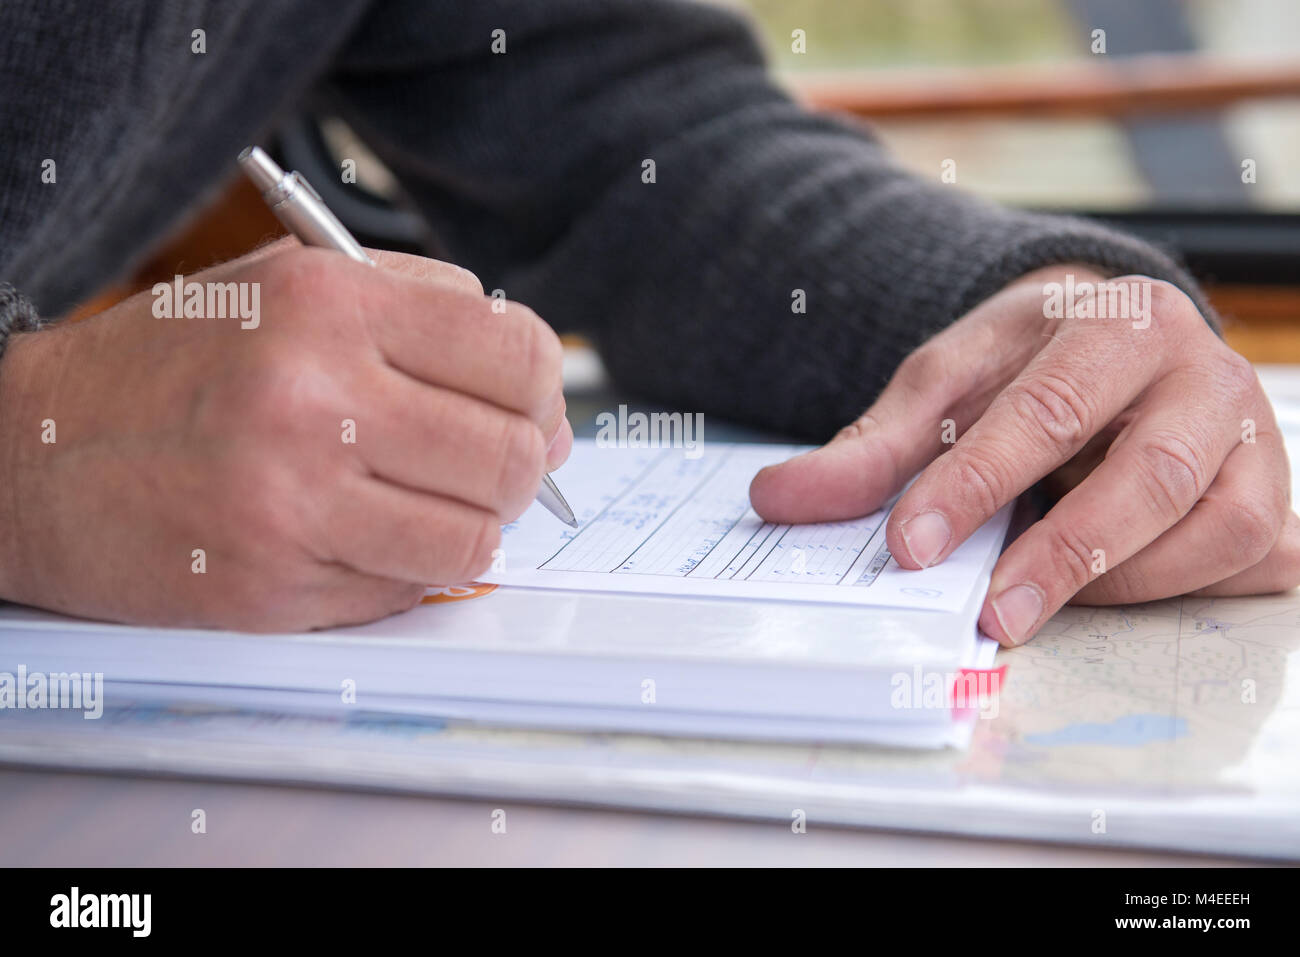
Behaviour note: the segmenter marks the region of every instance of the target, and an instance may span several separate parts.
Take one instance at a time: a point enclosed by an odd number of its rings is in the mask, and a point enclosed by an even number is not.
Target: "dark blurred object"
[[[283,168],[299,171],[318,192],[326,204],[363,245],[409,252],[428,252],[435,243],[421,217],[368,189],[363,177],[354,184],[344,184],[339,173],[339,165],[330,150],[322,131],[324,118],[314,113],[305,113],[292,119],[278,134],[276,152]]]

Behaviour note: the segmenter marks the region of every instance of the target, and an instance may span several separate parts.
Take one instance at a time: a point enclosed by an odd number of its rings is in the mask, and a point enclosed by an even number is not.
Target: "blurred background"
[[[754,16],[779,76],[790,90],[818,108],[844,110],[869,119],[900,160],[923,175],[936,175],[952,159],[958,185],[1005,203],[1099,217],[1173,250],[1206,286],[1232,346],[1256,362],[1300,362],[1300,3],[1293,0],[744,0],[740,4]],[[803,53],[791,36],[802,28],[807,38]]]
[[[938,171],[944,158],[959,157],[959,184],[997,199],[1028,206],[1121,212],[1158,206],[1179,209],[1300,211],[1300,3],[1295,0],[758,0],[743,0],[759,27],[776,70],[789,87],[813,100],[869,116],[900,159],[919,171]],[[807,53],[793,53],[791,35],[796,28],[807,31]],[[1242,182],[1242,161],[1255,160],[1255,183]]]
[[[707,0],[740,8],[755,25],[780,82],[811,108],[849,113],[869,121],[905,165],[936,180],[949,165],[958,186],[1010,204],[1098,217],[1165,246],[1188,263],[1225,319],[1225,336],[1252,361],[1300,362],[1300,0]],[[364,243],[418,251],[423,226],[401,206],[398,184],[341,122],[322,110],[308,110],[283,130],[274,149],[285,166],[300,169]],[[245,252],[280,228],[247,185],[233,181],[230,190],[146,265],[131,283],[86,306],[86,313],[135,288]],[[342,186],[337,173],[342,156],[357,160],[358,185]]]

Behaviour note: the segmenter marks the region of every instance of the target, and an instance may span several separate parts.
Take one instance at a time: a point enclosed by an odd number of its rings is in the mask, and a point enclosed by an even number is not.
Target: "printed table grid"
[[[675,454],[660,455],[622,492],[539,567],[546,570],[818,584],[870,585],[889,558],[883,544],[884,511],[864,520],[804,527],[765,523],[749,506],[747,482],[737,481],[737,471],[725,469],[731,450],[709,460],[691,460]],[[870,546],[879,537],[879,547]]]

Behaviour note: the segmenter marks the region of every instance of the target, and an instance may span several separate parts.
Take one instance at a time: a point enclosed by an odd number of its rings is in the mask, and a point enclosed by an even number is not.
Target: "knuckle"
[[[324,374],[310,361],[300,356],[280,354],[256,363],[251,374],[240,383],[235,402],[245,413],[245,424],[253,429],[278,435],[314,423],[330,404],[329,395],[335,391]]]
[[[1221,401],[1230,408],[1242,408],[1258,391],[1258,379],[1254,367],[1245,357],[1226,347],[1221,352],[1214,375],[1215,387],[1214,394],[1221,397]]]
[[[1100,604],[1143,600],[1141,596],[1149,596],[1153,594],[1147,576],[1143,574],[1141,562],[1123,561],[1112,568],[1108,568],[1092,582],[1088,590],[1088,597],[1097,599],[1093,603]]]
[[[1049,566],[1053,571],[1054,580],[1066,583],[1072,595],[1093,579],[1093,548],[1075,531],[1057,522],[1044,522]]]
[[[1232,498],[1222,503],[1221,520],[1223,533],[1222,540],[1231,551],[1239,570],[1252,566],[1265,558],[1272,549],[1281,528],[1282,518],[1274,504],[1258,496]]]
[[[497,475],[493,502],[513,520],[536,494],[545,465],[546,444],[541,432],[531,421],[519,416],[510,416],[504,420],[497,458]]]
[[[835,435],[831,441],[837,443],[860,446],[869,443],[873,445],[885,446],[889,444],[882,441],[883,435],[881,422],[870,410],[861,414],[857,419],[842,427]],[[892,459],[896,457],[892,449],[887,450]]]
[[[561,384],[563,351],[559,338],[551,328],[529,308],[511,301],[507,314],[510,321],[502,324],[505,354],[519,374],[518,379],[522,402],[531,410],[547,401]]]
[[[455,578],[459,581],[471,580],[491,566],[495,551],[499,546],[501,538],[500,527],[492,516],[484,516],[473,521],[464,536],[464,547]]]
[[[1187,321],[1194,317],[1201,325],[1205,324],[1191,300],[1179,287],[1165,280],[1145,278],[1141,280],[1149,285],[1151,309],[1153,315],[1157,315],[1167,322],[1172,321]]]
[[[922,390],[927,385],[943,379],[945,375],[946,360],[940,349],[932,344],[924,344],[907,356],[898,367],[892,383],[916,391]]]
[[[1019,418],[1032,438],[1046,437],[1055,453],[1062,457],[1071,456],[1093,434],[1098,416],[1095,410],[1095,401],[1088,391],[1064,375],[1044,373],[1027,378],[1018,384],[1007,388],[1006,397],[1011,408]]]
[[[1268,558],[1276,565],[1276,590],[1285,591],[1300,585],[1300,535],[1295,534],[1285,526]]]
[[[1180,436],[1167,431],[1161,431],[1150,436],[1141,444],[1136,457],[1136,473],[1140,487],[1153,514],[1171,524],[1190,511],[1208,485],[1209,470],[1195,444]]]
[[[872,454],[879,454],[886,464],[891,488],[897,487],[905,476],[901,475],[902,467],[901,454],[895,443],[889,440],[882,430],[880,420],[870,411],[866,411],[856,420],[840,429],[833,438],[832,442],[862,445],[871,442]]]
[[[529,366],[537,375],[542,385],[544,396],[549,394],[560,381],[563,359],[563,348],[558,336],[545,322],[529,310],[529,325],[531,332]]]
[[[853,421],[839,429],[831,441],[835,443],[842,443],[850,445],[860,445],[878,439],[881,433],[881,425],[879,420],[872,412],[867,411]]]
[[[865,415],[838,430],[832,441],[855,443],[863,441],[873,428],[871,420]]]
[[[1014,493],[1013,484],[1006,470],[998,466],[988,455],[958,446],[946,455],[948,472],[944,484],[982,515],[991,517]]]
[[[267,278],[271,281],[275,292],[291,302],[300,303],[318,302],[322,297],[327,297],[338,282],[338,271],[329,255],[318,249],[297,246],[273,255],[266,263]]]

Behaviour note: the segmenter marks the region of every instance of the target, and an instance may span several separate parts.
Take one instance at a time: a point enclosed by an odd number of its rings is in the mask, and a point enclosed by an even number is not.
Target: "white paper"
[[[1000,547],[1011,512],[1006,507],[939,566],[919,571],[904,570],[892,559],[885,541],[886,509],[852,521],[791,526],[765,523],[749,505],[748,487],[757,471],[806,450],[802,446],[716,443],[693,449],[602,448],[592,441],[579,441],[566,465],[553,475],[581,523],[576,530],[564,525],[536,502],[518,521],[504,528],[501,561],[482,580],[521,587],[823,602],[955,612],[965,606],[991,554]]]

